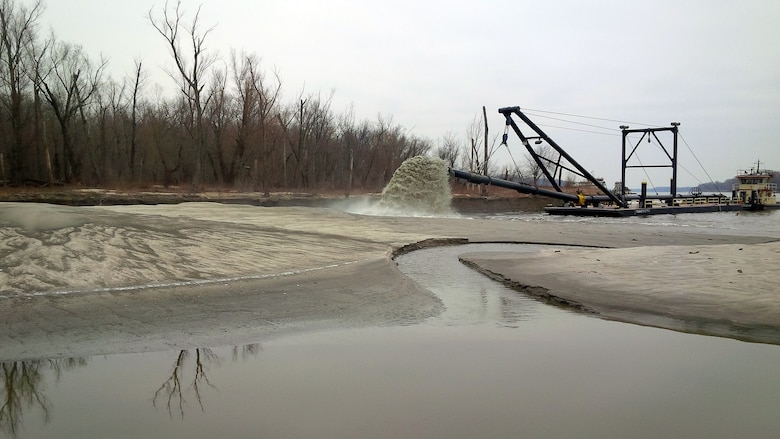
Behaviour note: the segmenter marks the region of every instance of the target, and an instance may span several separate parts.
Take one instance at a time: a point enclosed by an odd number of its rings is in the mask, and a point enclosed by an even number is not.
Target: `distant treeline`
[[[738,178],[731,178],[724,181],[721,181],[709,183],[701,183],[697,188],[706,193],[721,192],[719,193],[730,194],[735,184],[739,183]],[[681,187],[677,190],[682,194],[688,194],[693,187]],[[777,173],[771,181],[780,187],[780,173]],[[661,187],[653,188],[657,191],[664,192],[668,192],[670,188],[668,187]]]
[[[107,61],[90,59],[79,45],[39,35],[38,21],[44,11],[43,3],[0,0],[0,180],[6,185],[79,184],[97,186],[192,185],[195,189],[209,184],[268,191],[287,188],[381,189],[401,162],[413,156],[432,152],[432,141],[414,136],[387,117],[358,121],[350,108],[337,113],[331,107],[331,96],[302,92],[289,102],[281,102],[282,80],[277,73],[264,71],[257,55],[234,51],[223,63],[205,49],[209,31],[199,25],[197,13],[187,21],[180,5],[149,13],[148,19],[160,36],[160,44],[171,48],[171,82],[178,90],[171,97],[149,84],[147,66],[139,59],[130,75],[120,80],[106,76]],[[439,154],[453,162],[459,154],[452,144]]]

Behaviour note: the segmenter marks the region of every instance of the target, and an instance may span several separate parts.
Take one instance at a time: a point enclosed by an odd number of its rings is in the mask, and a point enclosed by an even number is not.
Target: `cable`
[[[686,147],[693,156],[699,165],[705,173],[710,180],[710,184],[712,184],[713,188],[716,191],[721,195],[723,195],[719,188],[717,186],[714,182],[712,178],[703,166],[697,157],[688,144],[682,136],[678,130],[678,134],[682,140]]]
[[[647,179],[647,180],[653,188],[653,191],[654,189],[656,195],[659,195],[656,187],[649,175],[646,168],[639,157],[638,152],[635,151],[634,155],[641,166],[641,168]]]
[[[515,167],[515,171],[518,175],[520,177],[521,181],[524,180],[524,177],[512,154],[510,149],[507,144],[504,144],[506,147],[508,153]]]
[[[552,114],[589,119],[606,121],[620,123],[648,126],[649,127],[661,127],[661,125],[636,122],[625,121],[613,119],[579,115],[568,113],[555,112],[536,109],[523,108],[522,110],[529,111]]]
[[[609,127],[605,127],[597,125],[583,123],[581,122],[577,122],[564,119],[547,116],[541,115],[533,115],[535,116],[554,120],[566,122],[578,125],[581,125],[596,128],[602,129],[610,131],[618,131],[617,129]]]
[[[539,123],[537,126],[549,128],[553,128],[588,133],[603,135],[612,136],[621,136],[621,133],[607,133],[594,131],[560,126],[544,124]]]
[[[522,108],[525,113],[534,116],[582,126],[605,130],[611,132],[602,132],[590,130],[586,130],[564,126],[541,124],[537,125],[549,128],[562,129],[587,133],[614,136],[622,136],[621,131],[613,128],[566,119],[553,117],[547,115],[553,115],[602,121],[643,126],[653,128],[662,127],[662,125],[628,121],[599,117],[581,115],[577,114],[551,111],[538,109]],[[718,187],[690,146],[678,131],[679,135],[686,147],[709,179],[714,191],[722,195],[722,191]],[[678,162],[677,165],[681,168],[700,184],[705,185],[694,174]],[[635,155],[641,166],[650,184],[655,188],[646,169],[641,161],[635,151]],[[517,166],[507,144],[507,148],[514,165]],[[661,148],[660,144],[656,147]]]

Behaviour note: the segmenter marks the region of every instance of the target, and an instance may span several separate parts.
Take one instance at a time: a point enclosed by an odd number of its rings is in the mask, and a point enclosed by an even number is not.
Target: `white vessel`
[[[776,171],[760,168],[760,162],[758,162],[756,168],[752,168],[748,170],[738,170],[736,177],[739,183],[735,183],[732,188],[732,201],[743,204],[747,208],[755,210],[759,210],[769,207],[774,208],[777,204],[776,194],[777,184],[773,182],[774,177],[777,173]]]

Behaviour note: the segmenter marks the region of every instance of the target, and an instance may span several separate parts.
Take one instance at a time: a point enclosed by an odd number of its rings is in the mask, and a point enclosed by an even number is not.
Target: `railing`
[[[758,172],[754,169],[739,169],[737,172],[737,176],[748,175],[771,176],[777,174],[778,172],[773,170],[767,169],[762,169]]]
[[[695,197],[676,199],[674,201],[674,205],[679,206],[694,205],[717,204],[728,204],[735,203],[737,199],[732,200],[731,198],[727,197],[713,196],[708,197]]]

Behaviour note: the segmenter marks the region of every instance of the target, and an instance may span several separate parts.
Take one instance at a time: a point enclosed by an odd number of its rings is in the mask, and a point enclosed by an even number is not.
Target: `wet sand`
[[[595,247],[590,249],[576,248],[529,257],[500,254],[466,256],[473,265],[521,288],[554,296],[607,318],[695,332],[732,336],[742,328],[767,329],[752,331],[749,340],[780,344],[775,334],[780,326],[780,301],[771,294],[778,275],[770,267],[780,248],[773,238],[664,231],[638,226],[517,222],[464,218],[421,218],[354,215],[330,209],[291,207],[265,208],[194,203],[172,209],[155,206],[118,206],[93,209],[90,213],[123,214],[139,221],[166,221],[181,217],[225,224],[226,231],[237,225],[275,233],[262,245],[262,252],[272,255],[273,267],[291,267],[297,271],[283,275],[190,285],[31,297],[13,297],[0,300],[0,361],[68,357],[178,349],[257,342],[280,333],[326,327],[390,325],[420,321],[441,312],[441,301],[401,275],[391,257],[416,246],[466,242],[505,242],[555,244]],[[204,263],[219,277],[220,270],[241,274],[262,273],[262,265],[218,257],[224,249],[202,248],[197,254],[216,255]]]
[[[535,296],[546,298],[611,319],[690,332],[730,337],[744,340],[780,344],[780,300],[777,295],[780,276],[776,266],[780,256],[780,242],[763,244],[682,245],[615,249],[583,249],[545,250],[534,256],[510,254],[464,254],[459,259],[485,274]]]

